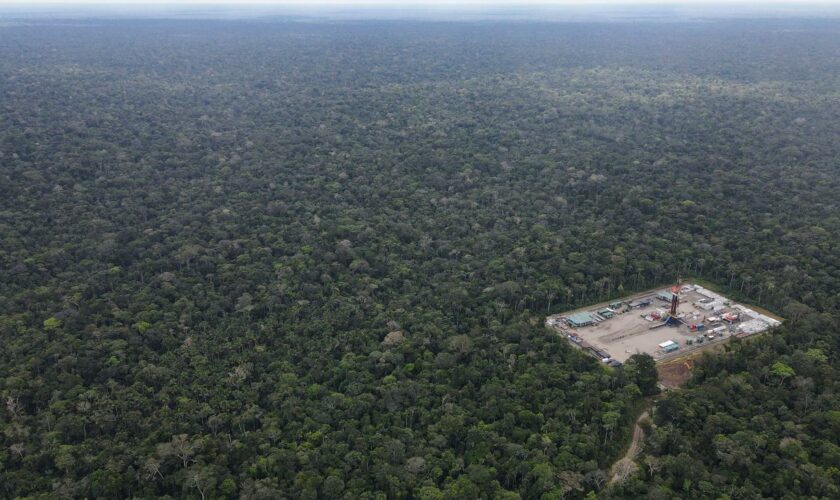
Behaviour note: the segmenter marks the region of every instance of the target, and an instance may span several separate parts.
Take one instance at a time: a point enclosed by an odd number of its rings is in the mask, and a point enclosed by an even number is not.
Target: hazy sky
[[[730,4],[759,6],[763,4],[814,5],[840,5],[840,0],[403,0],[247,0],[241,1],[229,0],[33,0],[0,0],[0,5],[50,4],[55,5],[94,4],[119,5],[128,4],[190,4],[205,5],[209,4],[240,5],[292,5],[296,6],[313,5],[351,5],[396,7],[405,6],[415,7],[428,5],[443,6],[488,6],[511,5],[521,6],[538,5],[640,5],[697,5],[701,4],[720,5]]]
[[[6,7],[5,16],[12,12],[20,12],[31,6],[34,12],[57,8],[63,12],[76,6],[102,9],[107,11],[158,12],[161,8],[165,12],[175,12],[191,6],[222,6],[228,14],[236,15],[257,12],[274,7],[304,13],[312,10],[321,13],[328,11],[341,12],[346,16],[353,12],[352,6],[369,8],[358,12],[371,12],[371,8],[379,10],[379,15],[388,16],[403,13],[441,15],[451,10],[474,13],[495,10],[505,7],[516,7],[536,12],[548,12],[553,5],[558,8],[556,12],[601,11],[624,8],[660,6],[665,7],[683,7],[690,10],[702,9],[704,14],[713,11],[724,16],[758,12],[786,16],[806,15],[817,16],[840,16],[840,0],[0,0],[0,7]]]

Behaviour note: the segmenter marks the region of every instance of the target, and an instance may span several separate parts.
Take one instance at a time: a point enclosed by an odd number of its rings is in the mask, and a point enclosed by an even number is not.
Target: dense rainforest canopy
[[[840,206],[840,21],[768,20],[657,23],[173,21],[99,20],[0,22],[0,497],[382,498],[783,497],[840,497]],[[638,471],[622,484],[608,484],[610,465],[620,454],[651,385],[636,369],[607,369],[542,328],[543,315],[673,281],[691,275],[788,317],[782,329],[702,359],[686,389],[659,396]]]

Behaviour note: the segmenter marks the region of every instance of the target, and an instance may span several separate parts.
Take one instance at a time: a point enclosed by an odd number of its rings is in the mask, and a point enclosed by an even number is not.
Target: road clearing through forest
[[[643,419],[648,418],[649,414],[646,409],[636,420],[630,445],[624,456],[613,464],[611,470],[609,484],[623,481],[633,473],[638,467],[634,460],[641,450],[642,443],[644,438],[644,432],[640,424]]]

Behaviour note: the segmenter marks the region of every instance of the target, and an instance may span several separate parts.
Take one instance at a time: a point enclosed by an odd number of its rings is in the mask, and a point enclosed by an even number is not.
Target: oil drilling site
[[[611,366],[621,366],[632,354],[647,353],[659,362],[727,341],[732,336],[744,337],[763,332],[781,324],[781,319],[737,303],[700,285],[687,284],[654,290],[623,299],[547,317],[546,325],[566,338],[574,345]]]

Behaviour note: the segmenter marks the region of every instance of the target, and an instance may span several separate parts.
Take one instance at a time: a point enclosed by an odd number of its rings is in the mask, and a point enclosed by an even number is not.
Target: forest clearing
[[[614,366],[619,366],[634,354],[646,353],[661,362],[724,343],[732,337],[743,338],[763,332],[780,325],[780,320],[733,301],[700,285],[684,284],[653,290],[594,306],[550,316],[545,320],[548,327],[564,336],[572,344],[599,359]]]

